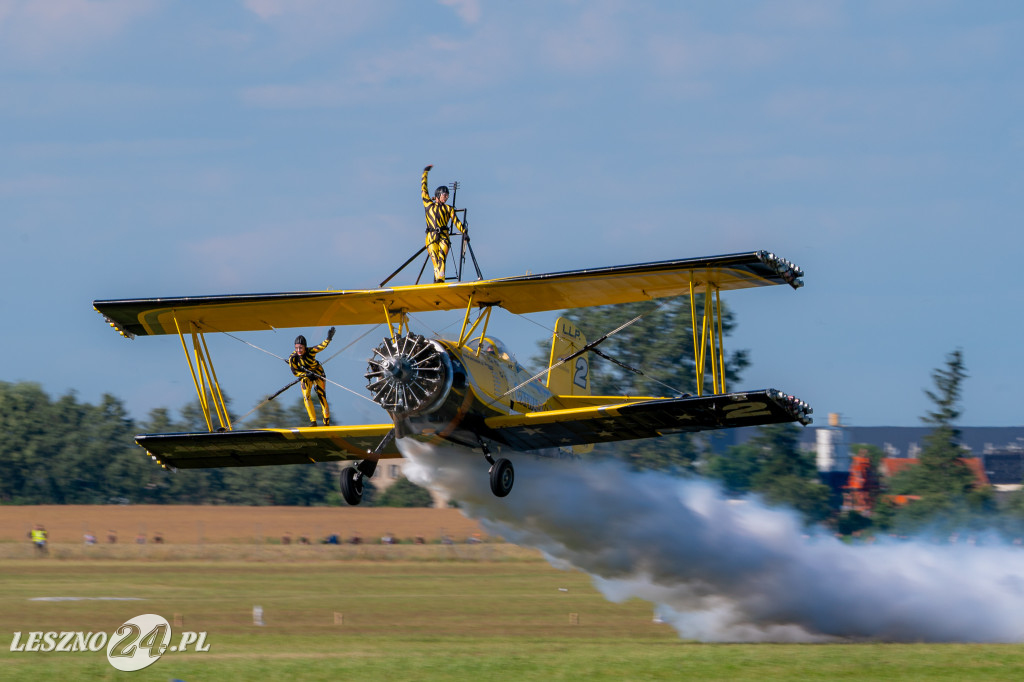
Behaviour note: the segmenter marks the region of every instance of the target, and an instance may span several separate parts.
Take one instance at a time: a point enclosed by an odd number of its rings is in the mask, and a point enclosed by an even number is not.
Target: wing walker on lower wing
[[[480,452],[489,465],[491,491],[501,498],[511,493],[515,472],[507,453],[524,452],[552,456],[587,453],[596,443],[659,437],[669,434],[788,422],[811,423],[811,408],[801,400],[773,389],[735,392],[727,391],[722,322],[721,291],[785,284],[796,290],[803,285],[803,272],[787,260],[763,251],[466,282],[449,282],[385,288],[370,290],[335,290],[266,294],[94,301],[94,307],[124,337],[176,334],[180,339],[208,429],[202,433],[142,434],[135,439],[162,466],[173,469],[271,465],[334,461],[357,461],[341,471],[341,491],[348,504],[360,503],[364,480],[372,476],[380,459],[400,457],[396,439],[411,438],[435,444],[454,444]],[[205,339],[207,333],[384,323],[388,332],[372,351],[365,375],[370,398],[388,414],[388,422],[378,424],[238,430],[233,428]],[[527,371],[489,330],[494,308],[521,313],[680,297],[688,297],[691,313],[696,395],[648,396],[592,396],[589,358],[616,329],[589,344],[581,330],[562,317],[555,324],[548,368],[536,374]],[[456,338],[429,338],[409,330],[410,313],[463,309],[462,326]]]

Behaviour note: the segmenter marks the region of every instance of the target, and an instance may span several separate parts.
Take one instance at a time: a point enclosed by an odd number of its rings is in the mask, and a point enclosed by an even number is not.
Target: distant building
[[[919,454],[925,438],[933,430],[929,427],[854,426],[840,425],[843,441],[847,447],[861,442],[879,447],[889,458],[913,458]],[[971,455],[980,457],[989,454],[1003,454],[1024,453],[1024,426],[1010,427],[967,427],[959,427],[961,443]],[[711,451],[722,455],[730,446],[743,444],[758,434],[757,426],[717,431],[710,440]],[[837,427],[812,425],[799,431],[799,447],[806,452],[819,452],[819,431],[834,431]],[[836,454],[825,454],[822,459],[829,462],[829,470],[838,470]],[[833,435],[828,435],[825,447],[835,449]],[[847,449],[846,458],[848,472],[850,454]]]
[[[1024,482],[1024,451],[1008,450],[998,450],[984,453],[981,458],[983,462],[985,473],[994,489],[999,492],[1009,492],[1021,490]]]
[[[813,426],[799,430],[798,446],[802,451],[814,454],[820,481],[830,488],[835,499],[842,499],[846,508],[870,509],[874,482],[865,482],[863,474],[854,475],[852,463],[857,453],[850,450],[856,444],[868,444],[879,448],[887,455],[879,473],[884,479],[905,467],[916,464],[926,436],[934,430],[929,427],[858,427],[842,425],[838,414],[831,413],[826,426]],[[959,427],[961,444],[964,449],[964,460],[974,473],[977,485],[992,485],[997,492],[1020,490],[1024,481],[1024,427]],[[723,455],[730,446],[741,445],[757,435],[759,427],[748,427],[715,432],[709,439],[710,451]]]
[[[882,472],[885,477],[889,478],[899,473],[915,466],[919,465],[919,459],[913,458],[886,458],[882,460],[881,467]],[[972,456],[968,457],[960,458],[960,461],[965,464],[974,476],[974,487],[984,487],[990,485],[990,481],[986,473],[983,463],[982,458]]]
[[[817,468],[819,472],[849,472],[851,465],[851,457],[849,449],[849,443],[846,439],[846,429],[840,423],[839,413],[829,413],[829,426],[816,429],[816,456]]]

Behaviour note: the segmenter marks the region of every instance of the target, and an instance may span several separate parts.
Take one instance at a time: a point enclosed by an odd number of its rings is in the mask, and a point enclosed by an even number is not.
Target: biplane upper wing
[[[189,433],[145,434],[136,436],[136,442],[148,451],[151,456],[162,465],[179,469],[292,464],[346,460],[365,458],[392,428],[391,424],[380,425],[332,426],[313,428],[267,429],[236,431]],[[392,439],[380,454],[380,458],[396,458],[401,456]]]
[[[486,425],[497,433],[495,438],[518,450],[527,450],[656,437],[677,433],[791,422],[809,423],[810,408],[806,403],[773,389],[758,391],[723,394],[699,397],[636,399],[631,400],[625,397],[617,404],[534,412],[528,414],[494,417],[486,419]]]
[[[369,290],[336,290],[283,293],[94,301],[94,307],[124,336],[171,334],[191,331],[226,332],[296,327],[353,324],[375,324],[385,321],[385,311],[411,313],[498,305],[516,314],[621,303],[688,294],[712,289],[727,290],[784,284],[797,288],[802,285],[803,272],[790,262],[765,251],[744,253],[448,284],[429,284]]]

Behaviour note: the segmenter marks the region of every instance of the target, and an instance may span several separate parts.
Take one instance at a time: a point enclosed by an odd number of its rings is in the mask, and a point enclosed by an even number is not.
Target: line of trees
[[[192,470],[172,475],[151,463],[132,439],[139,432],[203,431],[206,427],[197,403],[188,404],[175,419],[167,408],[154,409],[142,423],[134,423],[117,397],[105,394],[98,405],[79,402],[73,392],[53,401],[36,383],[0,383],[0,504],[133,503],[340,505],[336,464]],[[933,428],[921,451],[920,464],[888,482],[871,518],[841,509],[841,498],[820,482],[813,454],[798,448],[799,427],[789,424],[762,427],[756,437],[719,455],[712,454],[713,432],[600,445],[593,456],[617,457],[636,469],[652,469],[680,475],[704,475],[718,480],[730,495],[758,494],[771,503],[794,507],[810,522],[832,521],[843,531],[870,529],[880,532],[914,533],[929,529],[998,527],[1016,535],[1024,534],[1024,494],[1011,495],[998,507],[991,489],[975,487],[956,429],[963,380],[967,377],[961,350],[956,350],[932,376],[935,388],[924,391],[935,407],[921,419]],[[594,394],[667,395],[696,392],[690,301],[682,297],[655,304],[646,302],[563,312],[592,340],[636,317],[640,318],[599,346],[617,364],[591,353],[591,383]],[[275,401],[264,403],[246,423],[245,427],[288,427],[308,421],[301,399],[286,407]],[[368,484],[363,505],[430,506],[429,492],[404,481],[379,494]],[[725,356],[726,379],[734,384],[749,363],[746,351],[737,350]],[[723,306],[722,332],[728,337],[735,326],[732,312]],[[896,505],[890,496],[909,493],[920,499],[908,505]],[[535,358],[538,364],[547,365],[547,343],[541,343],[544,356]],[[882,452],[867,447],[877,467]]]
[[[223,504],[312,506],[344,504],[338,491],[336,463],[192,470],[173,473],[159,468],[134,441],[135,434],[207,430],[198,403],[187,404],[176,419],[167,408],[155,408],[141,424],[131,418],[121,401],[108,393],[95,405],[79,401],[73,392],[54,400],[38,384],[0,382],[0,504]],[[286,408],[275,401],[264,404],[246,423],[247,427],[285,427],[308,422],[301,399]],[[370,484],[362,504],[387,506],[430,506],[430,492],[409,482],[378,494]]]

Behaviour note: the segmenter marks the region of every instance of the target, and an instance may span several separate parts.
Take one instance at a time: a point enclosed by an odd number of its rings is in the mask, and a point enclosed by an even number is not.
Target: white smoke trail
[[[455,447],[438,448],[403,438],[398,445],[411,462],[405,469],[409,478],[458,500],[467,515],[480,521],[488,532],[515,543],[540,549],[556,567],[572,566],[591,574],[597,589],[614,602],[636,596],[656,604],[656,612],[683,637],[705,641],[826,641],[838,638],[865,638],[884,641],[1024,642],[1024,550],[1005,546],[935,545],[913,542],[848,545],[825,533],[807,536],[794,512],[766,507],[754,500],[729,501],[712,482],[633,472],[618,463],[539,459],[527,455],[515,456],[516,484],[508,498],[495,498],[490,491],[484,458]]]

